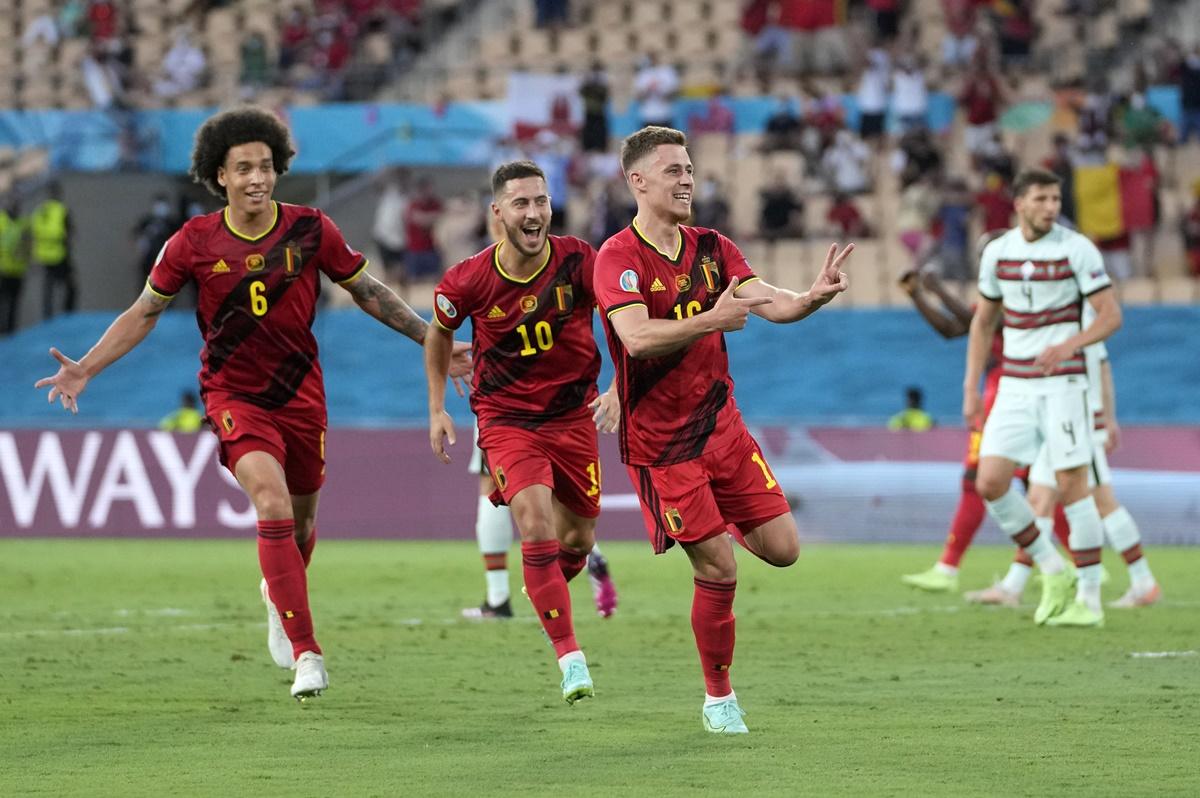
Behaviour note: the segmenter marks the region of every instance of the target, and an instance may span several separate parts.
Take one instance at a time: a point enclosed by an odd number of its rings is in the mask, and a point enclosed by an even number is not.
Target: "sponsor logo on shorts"
[[[252,253],[246,257],[245,264],[247,271],[254,272],[261,271],[265,266],[265,259],[263,255],[259,253]]]
[[[627,269],[620,275],[619,282],[620,288],[626,292],[639,293],[639,284],[638,275],[632,269]]]
[[[436,305],[446,317],[453,319],[457,317],[458,311],[452,302],[443,294],[439,293],[436,297]]]
[[[521,298],[520,303],[520,308],[523,313],[532,313],[538,308],[538,298],[534,295],[526,295]]]

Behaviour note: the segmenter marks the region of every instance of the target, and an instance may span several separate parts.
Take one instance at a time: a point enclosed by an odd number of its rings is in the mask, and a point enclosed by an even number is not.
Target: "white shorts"
[[[1108,463],[1105,448],[1107,440],[1107,430],[1093,430],[1092,441],[1092,459],[1089,469],[1089,488],[1093,489],[1098,486],[1111,484],[1111,470]],[[1029,483],[1057,488],[1056,476],[1050,465],[1046,447],[1043,445],[1030,469]]]
[[[1003,378],[993,407],[985,423],[979,453],[980,457],[1003,457],[1021,465],[1031,464],[1036,461],[1041,448],[1045,443],[1048,466],[1055,472],[1087,464],[1092,461],[1092,414],[1088,405],[1085,385],[1067,387],[1061,390],[1045,393],[1017,390],[1005,390],[1005,381],[1011,378]]]
[[[482,452],[478,445],[478,440],[479,432],[477,424],[474,428],[473,441],[473,451],[469,466],[469,472],[475,474],[486,475],[488,472],[483,464]]]

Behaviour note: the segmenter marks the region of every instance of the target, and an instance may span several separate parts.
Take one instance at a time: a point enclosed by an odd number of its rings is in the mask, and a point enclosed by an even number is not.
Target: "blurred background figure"
[[[62,201],[61,185],[56,180],[47,187],[47,198],[36,206],[30,216],[30,226],[33,260],[42,267],[43,285],[43,319],[50,319],[59,312],[72,312],[77,308],[77,292],[71,248],[71,218],[67,207]],[[61,311],[57,309],[56,296],[62,294]]]
[[[930,430],[934,424],[932,417],[923,409],[924,395],[923,390],[917,386],[911,386],[905,389],[906,407],[891,417],[888,422],[888,429],[895,431],[904,430],[921,432]]]
[[[0,334],[10,334],[16,330],[18,323],[19,304],[29,264],[29,250],[28,219],[21,216],[19,203],[15,196],[11,195],[5,199],[3,208],[0,212]]]
[[[195,433],[202,429],[205,417],[197,407],[197,397],[195,393],[189,390],[181,394],[179,407],[161,419],[157,428],[165,431],[185,433]]]

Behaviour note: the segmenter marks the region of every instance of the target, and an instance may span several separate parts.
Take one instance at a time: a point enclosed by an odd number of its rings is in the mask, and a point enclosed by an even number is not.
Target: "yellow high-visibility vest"
[[[24,238],[25,234],[26,220],[19,217],[14,218],[5,211],[0,211],[0,276],[11,277],[24,277],[28,267],[28,253]]]
[[[31,225],[33,240],[33,259],[45,266],[56,266],[64,262],[67,256],[67,207],[57,200],[47,199],[34,210],[31,217]]]

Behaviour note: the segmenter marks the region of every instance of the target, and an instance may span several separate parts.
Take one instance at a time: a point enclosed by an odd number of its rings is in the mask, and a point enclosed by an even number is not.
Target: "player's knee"
[[[259,518],[283,518],[292,517],[293,511],[290,496],[284,491],[278,491],[266,486],[254,491],[250,497]]]
[[[998,499],[1006,493],[1009,485],[1002,481],[981,473],[976,479],[975,486],[976,491],[985,501],[994,501]]]
[[[551,519],[532,513],[516,520],[522,540],[533,542],[545,541],[558,539],[554,525]]]
[[[774,549],[766,560],[768,563],[776,567],[782,568],[791,566],[798,560],[800,551],[798,540],[783,543]]]

